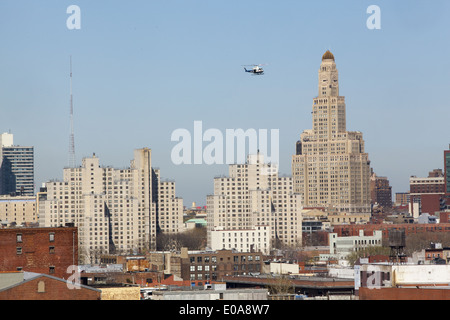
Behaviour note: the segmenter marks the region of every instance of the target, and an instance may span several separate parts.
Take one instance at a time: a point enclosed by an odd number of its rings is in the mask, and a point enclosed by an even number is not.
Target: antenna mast
[[[70,127],[71,131],[70,131],[69,152],[69,167],[74,169],[75,165],[75,151],[74,134],[73,113],[73,104],[72,83],[72,56],[70,56]]]

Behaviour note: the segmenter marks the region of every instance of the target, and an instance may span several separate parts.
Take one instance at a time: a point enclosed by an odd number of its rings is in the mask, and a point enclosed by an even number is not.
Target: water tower
[[[389,232],[389,246],[391,250],[390,251],[390,261],[393,262],[405,262],[406,255],[404,253],[404,249],[406,245],[405,236],[405,230],[403,229],[390,229]]]

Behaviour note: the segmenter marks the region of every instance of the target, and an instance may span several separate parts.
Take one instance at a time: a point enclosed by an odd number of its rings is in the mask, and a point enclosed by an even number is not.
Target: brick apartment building
[[[441,210],[441,201],[445,196],[445,185],[444,174],[441,169],[435,169],[430,172],[427,178],[420,178],[413,176],[410,179],[410,212],[415,219],[422,213],[428,213],[431,215]]]
[[[251,273],[258,273],[262,272],[263,264],[263,256],[261,252],[236,252],[232,250],[219,250],[217,251],[207,251],[189,252],[188,258],[182,259],[181,276],[184,280],[189,280],[220,281],[225,275],[243,275]]]
[[[0,229],[0,272],[21,271],[26,271],[50,275],[59,278],[67,279],[70,275],[66,273],[69,266],[78,264],[78,238],[77,227],[61,227],[59,228],[14,228]]]
[[[382,230],[382,239],[388,239],[389,235],[389,230],[392,229],[400,230],[403,229],[405,230],[405,235],[428,232],[450,232],[450,223],[426,224],[418,224],[407,223],[403,224],[364,224],[342,225],[335,225],[333,232],[337,233],[338,237],[351,236],[355,236],[359,234],[359,230],[364,230],[364,234],[373,234],[373,230]]]

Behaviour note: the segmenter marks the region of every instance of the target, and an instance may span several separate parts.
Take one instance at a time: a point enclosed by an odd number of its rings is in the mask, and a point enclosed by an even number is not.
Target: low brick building
[[[450,265],[435,265],[431,264],[427,265],[393,264],[378,264],[361,264],[357,270],[358,276],[355,280],[355,290],[357,290],[360,300],[449,300],[450,296]]]
[[[0,271],[24,271],[33,272],[51,275],[60,278],[67,278],[71,275],[66,273],[69,266],[78,264],[78,237],[77,228],[73,227],[62,227],[58,228],[14,228],[0,229]]]
[[[360,224],[338,225],[333,226],[333,232],[337,234],[339,237],[346,236],[354,236],[358,235],[360,230],[364,230],[364,234],[373,234],[373,230],[378,230],[382,231],[383,239],[389,239],[389,230],[393,229],[398,230],[405,230],[405,235],[425,233],[428,232],[450,232],[450,223],[424,224],[403,223],[405,224]]]
[[[414,300],[450,300],[450,292],[449,288],[436,288],[428,287],[424,288],[418,287],[409,287],[405,288],[382,288],[380,289],[362,288],[359,291],[359,300],[399,300],[403,301]]]
[[[101,300],[101,290],[82,285],[70,286],[74,284],[64,280],[53,276],[42,274],[23,272],[15,272],[7,273],[0,273],[0,300]]]

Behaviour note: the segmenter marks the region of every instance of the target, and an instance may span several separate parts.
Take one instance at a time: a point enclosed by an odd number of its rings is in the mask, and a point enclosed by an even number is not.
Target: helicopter
[[[257,65],[244,65],[243,64],[245,72],[252,73],[254,75],[263,75],[264,73],[264,71],[262,67],[260,67],[264,65],[263,64],[259,64]],[[254,68],[250,69],[245,68],[247,66],[251,66]]]

